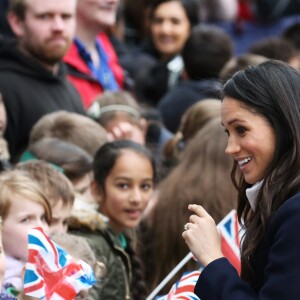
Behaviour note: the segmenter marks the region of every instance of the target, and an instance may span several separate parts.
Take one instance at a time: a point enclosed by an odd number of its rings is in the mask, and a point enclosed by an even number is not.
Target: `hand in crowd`
[[[205,267],[211,262],[216,259],[223,257],[221,246],[221,239],[214,220],[205,210],[202,206],[198,205],[189,205],[188,209],[195,214],[190,215],[189,222],[185,226],[185,230],[182,235],[191,251],[198,261]]]
[[[119,124],[112,128],[112,129],[108,134],[108,139],[111,141],[124,139],[133,141],[143,145],[145,144],[145,137],[144,128],[134,125],[128,122],[120,122]]]

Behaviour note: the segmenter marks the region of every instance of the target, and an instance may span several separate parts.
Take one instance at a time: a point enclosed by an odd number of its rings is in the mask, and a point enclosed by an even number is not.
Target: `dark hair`
[[[180,161],[183,154],[187,145],[191,139],[195,136],[198,131],[206,125],[209,121],[218,116],[220,116],[221,107],[221,103],[220,99],[212,99],[207,98],[200,101],[198,101],[187,109],[182,116],[181,119],[179,128],[176,134],[164,144],[163,151],[166,163],[170,163],[176,165]]]
[[[9,0],[8,3],[8,12],[13,12],[20,20],[24,20],[25,19],[25,15],[27,7],[27,5],[26,0]]]
[[[191,27],[195,26],[196,25],[200,22],[199,14],[200,8],[200,4],[199,0],[154,0],[150,5],[150,19],[152,19],[155,11],[158,6],[162,4],[167,2],[176,1],[180,3],[184,9],[189,20]]]
[[[299,52],[300,48],[300,23],[298,22],[293,24],[288,27],[282,32],[281,37],[282,37],[287,40],[291,43],[296,47]]]
[[[153,170],[153,177],[155,180],[156,174],[155,167],[155,163],[151,153],[147,148],[142,145],[129,140],[119,140],[117,141],[109,142],[100,147],[96,153],[94,159],[94,178],[101,191],[105,194],[105,181],[107,177],[113,168],[117,160],[122,154],[123,150],[129,149],[147,158],[151,162]],[[133,298],[137,300],[142,300],[146,298],[146,289],[143,276],[142,267],[141,261],[139,256],[134,249],[129,235],[125,234],[128,241],[128,245],[126,251],[130,257],[131,262],[132,266],[132,276],[131,287]]]
[[[289,41],[286,39],[279,37],[268,37],[270,38],[265,38],[252,44],[250,48],[249,49],[249,53],[260,55],[264,56],[270,59],[279,60],[280,60],[287,63],[298,54],[297,50],[293,44]]]
[[[239,56],[235,56],[230,59],[224,66],[220,72],[219,76],[222,82],[225,84],[227,80],[228,80],[237,72],[245,69],[249,67],[250,66],[254,66],[268,60],[269,59],[265,57],[260,55],[249,53],[244,53],[246,54],[242,54]]]
[[[233,44],[229,35],[224,31],[216,26],[210,25],[200,25],[193,28],[190,35],[183,48],[182,55],[186,71],[190,79],[196,80],[210,78],[218,78],[221,70],[227,61],[232,57],[233,51]]]
[[[299,172],[300,164],[300,136],[299,132],[300,124],[300,74],[291,67],[284,63],[271,60],[237,73],[224,85],[224,95],[235,99],[241,102],[244,106],[266,118],[270,125],[274,129],[276,136],[276,141],[274,157],[268,168],[257,197],[257,208],[254,212],[251,208],[246,196],[245,190],[250,186],[243,177],[238,178],[237,173],[238,170],[236,162],[232,172],[232,179],[238,190],[239,197],[238,212],[239,218],[244,220],[246,231],[241,250],[242,276],[245,280],[249,281],[252,275],[253,255],[264,234],[266,226],[270,219],[282,204],[299,190],[300,186],[300,176]]]
[[[117,141],[109,142],[100,147],[96,153],[94,157],[93,169],[94,173],[94,178],[98,186],[105,192],[104,189],[105,185],[105,181],[107,177],[113,168],[118,158],[122,153],[123,149],[129,149],[133,151],[146,157],[151,162],[153,169],[153,177],[155,182],[156,176],[156,169],[154,159],[150,151],[146,147],[142,145],[129,140],[119,140]]]
[[[39,159],[46,161],[62,168],[64,173],[71,181],[75,181],[81,178],[88,173],[92,171],[92,156],[83,149],[76,145],[57,138],[53,138],[43,138],[32,144],[27,148],[31,153]]]
[[[137,300],[142,300],[146,299],[148,291],[147,290],[144,278],[143,265],[140,258],[140,255],[133,246],[133,241],[131,237],[129,235],[125,234],[126,238],[128,242],[127,246],[126,251],[130,257],[130,259],[132,266],[133,273],[132,274],[131,288],[132,292],[132,299]]]

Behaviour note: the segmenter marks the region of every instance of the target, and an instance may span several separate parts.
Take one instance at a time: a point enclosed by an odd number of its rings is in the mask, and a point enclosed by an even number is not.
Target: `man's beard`
[[[36,44],[34,40],[29,40],[25,43],[24,43],[22,49],[35,59],[39,61],[43,64],[50,66],[53,66],[60,62],[68,50],[71,44],[72,40],[68,38],[64,37],[62,38],[67,42],[63,45],[55,46],[56,45],[51,45],[51,41],[55,38],[50,38],[46,40],[45,40],[43,44]]]

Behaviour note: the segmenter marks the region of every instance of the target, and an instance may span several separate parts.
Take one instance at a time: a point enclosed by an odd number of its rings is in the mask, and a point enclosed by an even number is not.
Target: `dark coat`
[[[281,17],[292,15],[296,15],[300,13],[300,1],[298,0],[259,0],[261,1],[256,1],[254,10],[256,14],[257,17],[263,20],[276,19],[283,18]]]
[[[255,253],[254,260],[254,274],[250,285],[241,280],[232,265],[224,258],[217,259],[208,265],[203,271],[199,278],[195,288],[195,294],[202,300],[259,300],[296,300],[300,299],[300,287],[299,283],[300,273],[300,235],[298,231],[300,227],[300,192],[288,199],[280,208],[268,224],[264,237]]]
[[[85,114],[80,96],[72,85],[66,78],[66,71],[62,63],[56,76],[32,59],[22,54],[13,43],[2,42],[0,46],[0,91],[2,94],[7,113],[7,128],[5,133],[5,137],[9,145],[9,151],[14,162],[27,146],[30,132],[34,124],[44,115],[59,110],[64,110],[76,113]]]
[[[108,227],[95,231],[90,231],[86,230],[74,231],[71,233],[84,237],[88,243],[95,255],[97,262],[101,262],[105,264],[106,268],[106,274],[102,280],[97,280],[97,282],[89,291],[89,300],[107,299],[108,300],[127,300],[131,299],[131,293],[130,289],[132,278],[132,269],[130,257],[127,253],[121,246],[117,235]]]

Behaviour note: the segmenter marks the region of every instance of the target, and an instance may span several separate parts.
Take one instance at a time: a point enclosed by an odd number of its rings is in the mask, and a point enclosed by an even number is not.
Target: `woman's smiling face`
[[[151,23],[151,31],[153,42],[155,46],[160,53],[162,58],[169,58],[179,53],[182,49],[184,45],[190,34],[191,26],[185,10],[179,1],[173,0],[175,1],[169,1],[161,4],[155,9]]]
[[[276,136],[273,128],[265,117],[260,114],[253,111],[249,108],[245,106],[242,102],[230,97],[225,97],[222,103],[221,110],[221,117],[223,126],[225,127],[228,134],[228,143],[225,153],[232,155],[237,162],[244,176],[247,183],[252,184],[261,181],[264,177],[269,166],[273,159],[276,145]]]

